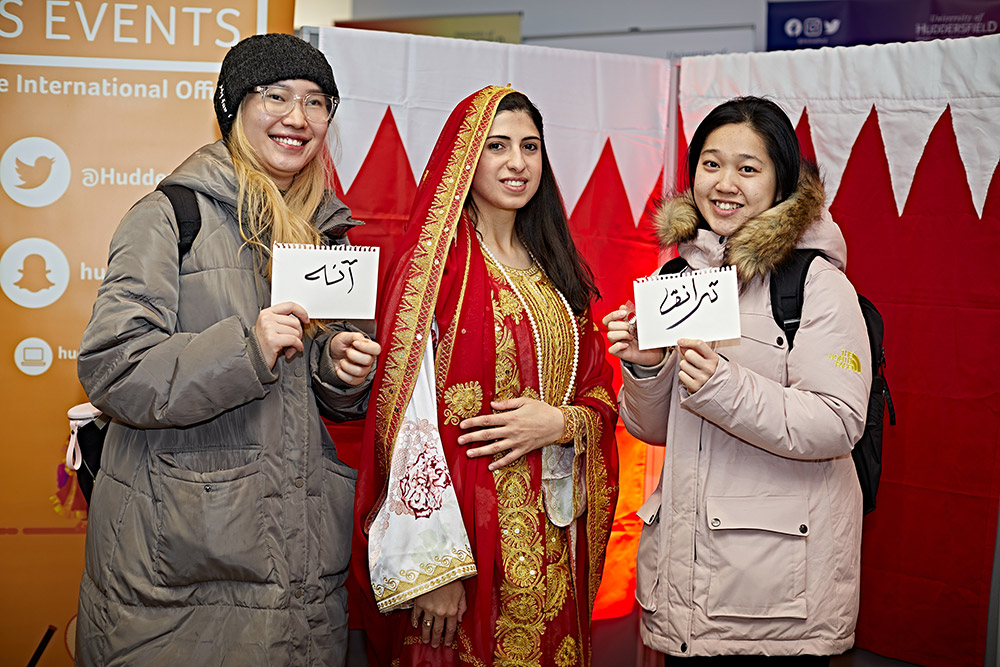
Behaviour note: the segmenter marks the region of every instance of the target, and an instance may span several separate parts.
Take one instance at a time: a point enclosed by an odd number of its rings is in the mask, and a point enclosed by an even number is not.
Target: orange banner
[[[159,0],[142,3],[95,3],[78,0],[0,0],[0,181],[0,322],[0,352],[4,369],[0,397],[7,434],[4,464],[5,478],[0,490],[0,589],[4,590],[3,621],[0,625],[0,654],[5,664],[26,664],[41,644],[46,644],[38,665],[72,665],[76,606],[83,559],[86,508],[64,459],[69,432],[67,409],[87,400],[76,377],[76,353],[98,287],[105,273],[109,240],[122,214],[195,149],[219,137],[211,102],[220,63],[229,47],[248,35],[269,30],[290,32],[294,0],[222,0],[186,7]]]

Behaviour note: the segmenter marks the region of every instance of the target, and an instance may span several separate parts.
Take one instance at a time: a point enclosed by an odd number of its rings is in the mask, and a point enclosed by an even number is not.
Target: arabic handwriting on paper
[[[660,307],[660,314],[665,315],[694,299],[694,303],[692,307],[687,308],[668,320],[669,324],[665,328],[669,330],[674,328],[688,319],[696,313],[706,298],[713,304],[718,300],[718,294],[715,288],[719,280],[710,281],[708,285],[710,291],[702,293],[699,298],[696,281],[692,277],[690,293],[685,283],[683,287],[685,294],[685,298],[681,300],[678,289],[665,289],[666,295]],[[664,308],[671,296],[674,296],[674,303]]]
[[[633,282],[639,350],[675,345],[678,338],[696,338],[711,341],[740,338],[739,294],[735,270],[730,267],[697,270],[683,274],[661,275]]]
[[[347,274],[345,275],[344,271],[336,265],[330,265],[330,268],[339,273],[339,277],[331,280],[327,264],[324,264],[318,268],[305,274],[304,279],[308,281],[314,281],[322,278],[327,286],[331,286],[340,283],[346,278],[350,278],[350,287],[346,293],[351,293],[354,287],[354,282],[352,266],[357,263],[358,259],[344,259],[339,264],[347,266]]]

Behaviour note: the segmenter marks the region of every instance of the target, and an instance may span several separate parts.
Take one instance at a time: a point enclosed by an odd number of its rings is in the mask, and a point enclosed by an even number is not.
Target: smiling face
[[[725,124],[712,131],[705,140],[695,174],[693,192],[696,205],[714,233],[726,237],[731,236],[749,220],[771,207],[776,200],[777,180],[773,163],[759,134],[746,124]]]
[[[527,113],[520,111],[502,111],[495,116],[477,166],[472,185],[472,197],[481,219],[491,220],[501,215],[512,216],[534,196],[538,189],[542,172],[542,146],[539,131]]]
[[[261,93],[251,92],[245,97],[241,114],[244,133],[267,172],[281,190],[287,190],[291,185],[293,178],[324,148],[329,122],[310,122],[304,115],[301,103],[296,102],[291,112],[282,117],[272,116],[265,111]],[[300,97],[312,92],[322,93],[320,86],[309,80],[295,79],[275,82],[270,86],[280,86]]]

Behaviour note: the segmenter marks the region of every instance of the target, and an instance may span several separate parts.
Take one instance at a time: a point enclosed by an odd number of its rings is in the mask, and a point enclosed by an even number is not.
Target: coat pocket
[[[154,456],[154,488],[156,495],[156,524],[157,538],[153,566],[164,586],[182,586],[207,581],[236,581],[265,583],[276,569],[272,553],[264,534],[265,521],[262,500],[263,484],[259,460],[260,448],[228,450],[229,463],[241,458],[243,465],[207,472],[192,469],[194,460],[203,452],[181,454],[161,453]]]
[[[777,379],[784,384],[787,373],[786,367],[787,345],[784,332],[777,326],[771,314],[767,313],[745,313],[741,315],[741,338],[740,345],[728,348],[726,353],[729,359],[766,377]]]
[[[637,512],[637,516],[643,521],[636,560],[636,585],[635,596],[638,603],[644,610],[652,612],[658,608],[656,596],[658,591],[661,531],[660,533],[660,510],[661,492],[658,486]]]
[[[806,586],[807,542],[809,532],[808,499],[804,496],[764,497],[711,497],[707,499],[707,516],[710,545],[710,578],[707,609],[709,616],[761,617],[766,618],[807,618]]]
[[[336,575],[346,571],[351,553],[352,525],[356,471],[340,462],[323,455],[323,511],[322,522],[323,530],[320,548],[320,566],[322,576]]]

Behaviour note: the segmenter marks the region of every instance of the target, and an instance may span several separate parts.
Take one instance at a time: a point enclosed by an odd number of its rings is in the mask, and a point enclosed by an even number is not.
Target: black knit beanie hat
[[[339,98],[339,94],[330,64],[321,52],[300,38],[283,33],[270,33],[251,36],[242,40],[229,50],[222,63],[214,100],[214,107],[223,138],[227,138],[232,127],[237,109],[245,96],[257,86],[271,84],[277,81],[289,79],[304,79],[316,83],[324,93]]]

